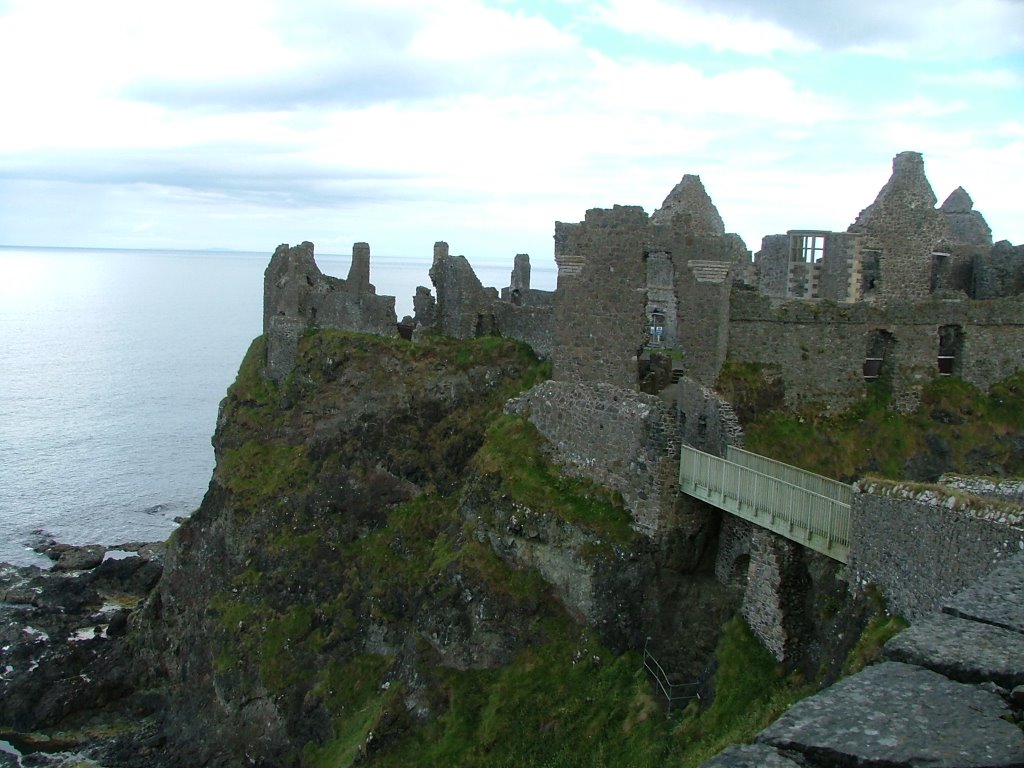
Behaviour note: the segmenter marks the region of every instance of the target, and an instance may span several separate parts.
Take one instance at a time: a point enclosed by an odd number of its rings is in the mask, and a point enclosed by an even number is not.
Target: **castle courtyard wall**
[[[733,291],[729,324],[729,360],[777,367],[782,378],[787,406],[811,404],[842,408],[862,398],[874,384],[864,381],[863,366],[871,336],[878,330],[891,334],[894,341],[886,367],[891,370],[895,404],[903,410],[915,407],[920,388],[938,374],[939,328],[957,325],[963,339],[954,364],[954,374],[984,390],[1024,367],[1024,302],[1020,297],[986,302],[933,300],[916,304],[898,303],[880,306],[864,303],[839,305],[829,302],[790,301],[774,307],[767,298],[748,291]]]
[[[851,548],[849,568],[856,583],[862,586],[871,583],[881,588],[892,611],[913,620],[940,609],[943,600],[988,574],[996,564],[1024,550],[1024,518],[1020,507],[946,492],[939,487],[925,488],[863,479],[856,484],[851,516]]]

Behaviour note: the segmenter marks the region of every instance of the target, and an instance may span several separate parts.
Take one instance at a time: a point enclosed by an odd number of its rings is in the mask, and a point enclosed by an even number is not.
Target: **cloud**
[[[978,69],[961,72],[930,74],[924,76],[922,80],[927,83],[960,88],[1002,89],[1019,89],[1024,88],[1024,71],[1014,71],[1010,69],[1001,68],[984,70]]]
[[[945,58],[1010,54],[1024,50],[1024,4],[1017,0],[955,0],[939,3],[928,0],[864,0],[854,3],[843,0],[608,0],[602,4],[596,18],[623,31],[688,45],[755,54],[825,50],[849,50],[895,57],[922,55]]]

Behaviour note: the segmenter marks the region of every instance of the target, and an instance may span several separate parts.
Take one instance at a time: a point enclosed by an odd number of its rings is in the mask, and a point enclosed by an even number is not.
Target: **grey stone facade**
[[[774,307],[767,297],[749,292],[734,292],[728,331],[730,360],[768,365],[780,371],[787,405],[816,404],[826,407],[844,407],[864,397],[873,383],[864,379],[864,364],[875,333],[888,333],[893,340],[884,365],[890,374],[896,402],[904,409],[914,408],[922,385],[939,375],[940,330],[949,327],[959,329],[959,348],[951,364],[953,373],[983,390],[1024,367],[1024,296],[985,302],[933,299],[915,304],[908,303],[839,305],[827,302],[789,302]]]
[[[566,381],[601,381],[632,389],[638,386],[639,359],[647,347],[677,351],[685,374],[709,385],[715,381],[727,354],[729,296],[736,273],[744,274],[749,255],[738,236],[725,234],[718,214],[697,177],[686,176],[654,216],[648,217],[639,206],[589,210],[583,223],[556,223],[555,256],[559,269],[553,356],[555,379]]]
[[[354,243],[351,265],[347,280],[324,275],[315,263],[313,243],[304,242],[294,248],[284,244],[277,248],[265,272],[263,329],[267,339],[267,356],[266,373],[271,379],[283,379],[292,370],[299,339],[306,330],[312,328],[329,328],[387,336],[398,335],[394,296],[377,296],[375,287],[369,282],[370,266],[370,250],[366,243]]]
[[[1021,510],[980,499],[967,500],[937,488],[928,490],[876,481],[860,481],[857,485],[851,517],[851,537],[850,571],[857,583],[875,583],[885,592],[891,610],[914,620],[940,608],[943,600],[989,573],[997,563],[1024,550],[1024,527]]]
[[[660,398],[607,384],[547,381],[506,404],[506,411],[528,418],[546,438],[555,461],[572,475],[582,477],[618,491],[633,517],[636,530],[653,537],[662,528],[667,506],[674,506],[675,482],[678,471],[678,442],[675,413]]]
[[[443,334],[464,340],[491,335],[519,340],[528,344],[540,358],[550,357],[552,349],[553,293],[531,289],[529,255],[516,254],[510,285],[499,293],[495,288],[483,286],[465,256],[451,256],[447,242],[439,242],[434,244],[434,255],[430,275],[437,295],[432,304],[428,295],[417,292],[416,318],[421,327],[430,327]]]
[[[809,578],[803,563],[800,545],[755,526],[751,529],[749,567],[741,613],[753,632],[767,649],[780,661],[790,658],[798,649],[802,634],[803,611],[801,605]]]

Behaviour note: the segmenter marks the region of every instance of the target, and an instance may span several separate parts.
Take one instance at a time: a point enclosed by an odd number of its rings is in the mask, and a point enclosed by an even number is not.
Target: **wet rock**
[[[90,545],[78,546],[61,544],[48,548],[45,554],[56,561],[52,570],[63,571],[73,571],[88,570],[99,566],[103,561],[106,549],[103,545]]]
[[[870,765],[974,768],[1024,765],[1024,732],[1001,717],[1009,711],[1004,701],[997,695],[975,687],[953,682],[930,670],[897,662],[886,662],[866,669],[799,703],[761,734],[757,741],[781,749],[797,751],[824,765]]]
[[[888,642],[884,651],[886,658],[925,667],[960,682],[971,683],[994,682],[1007,689],[1024,683],[1024,636],[1005,629],[944,614],[935,614],[915,624]]]

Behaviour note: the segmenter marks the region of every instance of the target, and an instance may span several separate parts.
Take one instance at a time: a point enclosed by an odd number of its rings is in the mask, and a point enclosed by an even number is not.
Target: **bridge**
[[[680,490],[741,518],[844,563],[849,561],[852,488],[848,485],[730,445],[724,459],[684,445],[681,449],[679,480]]]

